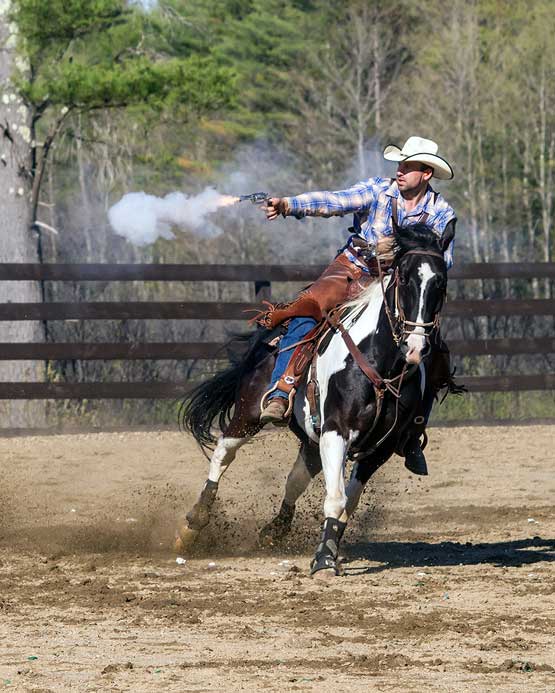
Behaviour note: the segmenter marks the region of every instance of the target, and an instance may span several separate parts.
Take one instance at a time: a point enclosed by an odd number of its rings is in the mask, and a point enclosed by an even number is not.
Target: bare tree
[[[359,178],[363,179],[369,176],[366,153],[369,140],[381,132],[389,90],[408,54],[403,45],[406,19],[404,3],[398,1],[386,4],[373,1],[351,0],[341,8],[340,21],[328,42],[324,42],[310,57],[310,64],[302,69],[294,84],[295,102],[303,127],[291,133],[291,138],[296,150],[305,152],[311,168],[321,169],[322,173],[333,174],[345,167],[345,160],[352,156],[356,158]]]

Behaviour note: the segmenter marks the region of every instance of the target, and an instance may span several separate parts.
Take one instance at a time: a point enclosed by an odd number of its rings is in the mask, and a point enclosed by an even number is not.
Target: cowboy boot
[[[275,425],[286,425],[288,422],[286,416],[289,405],[288,399],[279,396],[271,399],[262,411],[260,417],[260,423],[264,425],[268,423],[272,423]]]
[[[407,441],[404,448],[405,463],[405,467],[414,474],[424,476],[428,475],[428,470],[426,460],[420,444],[420,435],[411,435]]]

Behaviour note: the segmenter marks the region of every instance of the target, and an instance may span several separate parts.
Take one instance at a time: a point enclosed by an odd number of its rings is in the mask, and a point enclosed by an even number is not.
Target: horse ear
[[[446,226],[445,230],[439,240],[439,245],[442,252],[445,252],[455,237],[455,233],[456,219],[452,219]]]

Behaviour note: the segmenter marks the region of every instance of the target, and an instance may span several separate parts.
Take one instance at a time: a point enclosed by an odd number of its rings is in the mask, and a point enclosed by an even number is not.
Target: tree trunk
[[[6,16],[10,8],[10,2],[3,2],[0,6],[0,44],[2,48],[0,55],[0,178],[3,197],[0,209],[0,262],[38,262],[38,245],[36,232],[30,229],[30,190],[29,177],[23,174],[30,169],[30,143],[29,114],[9,82],[15,61],[15,36],[9,32],[14,29]],[[45,402],[0,401],[0,427],[25,427],[45,426]],[[0,342],[44,342],[44,331],[40,322],[0,322]],[[0,361],[0,381],[36,381],[44,379],[44,364],[40,362],[14,362]],[[0,282],[0,302],[37,302],[41,300],[40,284],[33,282],[13,282]]]
[[[86,178],[86,161],[85,163],[82,147],[82,138],[81,115],[77,116],[77,132],[76,145],[77,153],[78,175],[83,214],[86,249],[86,261],[90,262],[94,255],[91,233],[92,219],[93,219],[92,208]]]

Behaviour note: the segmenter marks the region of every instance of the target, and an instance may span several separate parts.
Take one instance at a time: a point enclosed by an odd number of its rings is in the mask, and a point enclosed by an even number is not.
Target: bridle
[[[379,256],[376,256],[379,280],[381,284],[385,310],[391,330],[394,341],[397,347],[403,342],[406,336],[415,332],[416,328],[422,328],[418,335],[424,337],[429,344],[432,336],[440,327],[440,311],[442,307],[445,294],[444,292],[441,303],[438,310],[434,315],[433,321],[427,322],[420,322],[407,320],[399,296],[399,287],[400,283],[399,274],[399,266],[397,265],[394,272],[393,279],[386,289],[384,282],[384,274]],[[443,255],[437,251],[413,249],[408,251],[403,254],[403,258],[409,255],[420,255],[437,257],[444,261]],[[395,316],[393,316],[387,298],[387,292],[393,288],[394,292],[394,302]]]

